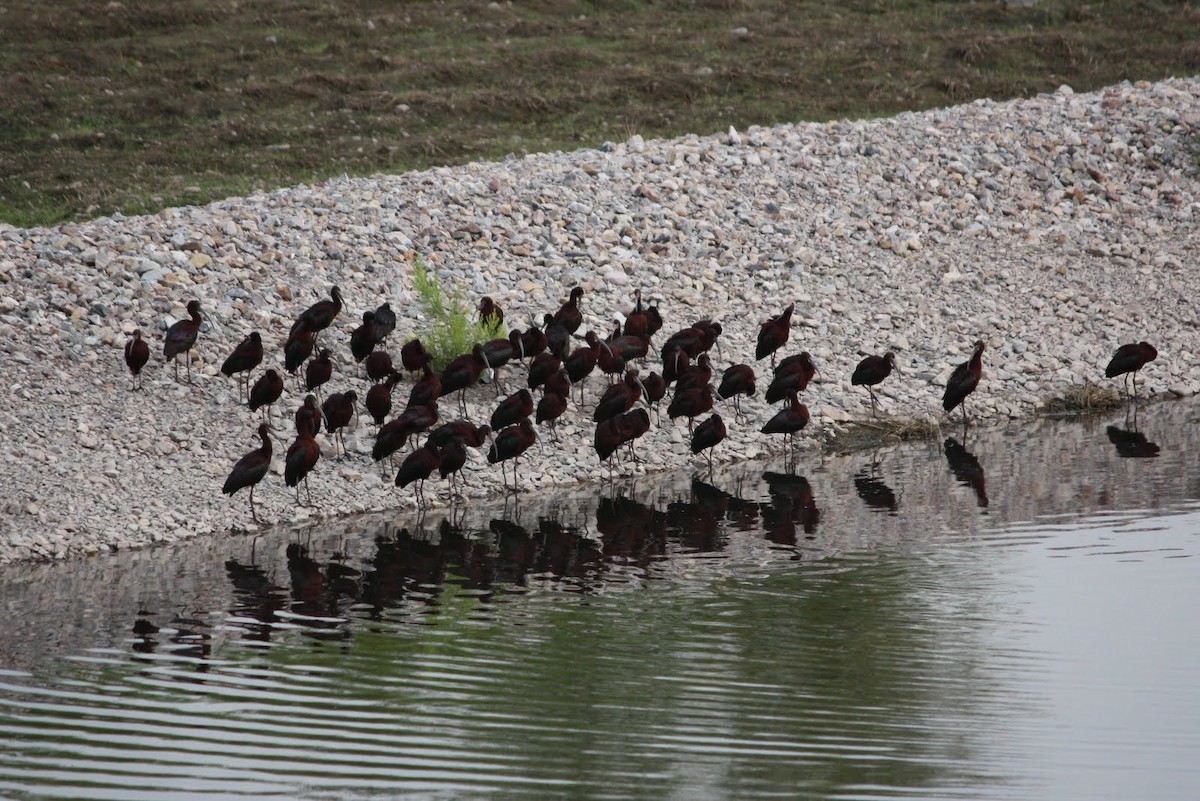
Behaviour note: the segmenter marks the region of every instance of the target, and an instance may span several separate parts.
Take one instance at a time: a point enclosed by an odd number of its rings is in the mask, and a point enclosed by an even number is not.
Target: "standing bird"
[[[504,315],[500,306],[495,303],[491,297],[483,297],[478,306],[478,314],[480,322],[486,326],[492,328],[498,328],[503,321]]]
[[[662,375],[652,371],[646,377],[642,382],[642,385],[647,403],[651,409],[655,411],[656,419],[661,421],[658,403],[665,397],[667,387],[667,383]]]
[[[438,422],[439,412],[435,402],[424,406],[410,406],[401,414],[382,426],[377,433],[375,442],[372,448],[372,460],[377,461],[390,457],[404,446],[410,437],[425,431]]]
[[[599,423],[624,413],[633,407],[639,396],[644,395],[645,391],[641,382],[638,378],[636,370],[632,369],[626,372],[624,381],[608,387],[594,409],[593,421]]]
[[[772,368],[775,366],[775,352],[787,342],[790,334],[791,319],[794,309],[795,303],[792,303],[779,315],[770,319],[761,325],[757,340],[756,355],[756,361],[770,355]]]
[[[239,391],[243,391],[241,385],[245,384],[245,390],[248,394],[249,382],[249,373],[262,362],[264,352],[260,333],[255,331],[242,341],[236,347],[225,360],[219,370],[228,377],[242,373],[246,373],[245,380],[238,378]]]
[[[1121,345],[1116,351],[1106,368],[1105,377],[1110,378],[1125,374],[1125,394],[1129,396],[1129,380],[1131,374],[1133,381],[1133,392],[1131,397],[1137,398],[1136,374],[1149,362],[1155,360],[1158,354],[1156,348],[1144,341],[1136,343]]]
[[[865,385],[870,394],[873,416],[877,416],[877,400],[872,387],[878,385],[890,375],[895,366],[895,354],[889,351],[884,356],[872,355],[866,357],[859,362],[851,378],[852,385]]]
[[[461,499],[461,495],[457,490],[457,482],[460,478],[465,486],[465,477],[461,472],[467,460],[466,444],[458,440],[453,440],[440,450],[440,463],[438,468],[440,476],[448,480],[452,500]]]
[[[311,355],[315,347],[315,338],[313,333],[303,326],[294,327],[284,345],[285,369],[289,374],[298,377],[297,371]]]
[[[305,367],[305,385],[306,391],[320,393],[319,388],[330,380],[334,368],[329,349],[323,348],[316,357],[310,360]]]
[[[504,462],[509,459],[514,459],[514,478],[512,491],[519,491],[519,476],[517,466],[519,456],[535,443],[537,436],[533,426],[528,418],[524,418],[517,424],[508,427],[498,433],[487,455],[489,463],[501,463],[502,471],[502,479],[505,484],[505,488],[509,490],[504,466]]]
[[[503,400],[492,413],[490,420],[490,427],[494,430],[499,430],[509,425],[517,423],[520,419],[528,417],[534,413],[534,403],[531,393],[526,389],[522,389]]]
[[[442,384],[440,379],[432,369],[432,356],[426,352],[423,366],[424,372],[423,377],[417,380],[410,391],[407,407],[428,405],[435,402],[441,397],[442,389]]]
[[[569,333],[575,333],[582,323],[582,314],[579,308],[579,303],[584,293],[582,287],[576,286],[571,291],[568,299],[553,316],[554,320],[564,326]]]
[[[761,429],[761,433],[770,434],[785,434],[789,439],[789,451],[794,448],[794,435],[808,424],[810,417],[810,412],[805,404],[800,403],[796,393],[792,392],[789,396],[789,403],[784,409],[774,415]]]
[[[298,485],[303,479],[308,496],[309,506],[312,502],[307,477],[321,457],[320,446],[307,426],[297,431],[297,439],[289,446],[285,459],[285,469],[284,474],[286,487],[296,487],[296,499],[297,505],[301,505]]]
[[[491,434],[491,429],[488,425],[478,426],[466,420],[456,420],[444,424],[433,430],[426,441],[438,447],[444,448],[452,442],[460,442],[470,447],[480,448]]]
[[[641,289],[635,290],[635,307],[626,317],[623,330],[623,335],[642,337],[647,336],[650,325],[650,320],[642,306]]]
[[[967,426],[968,419],[965,401],[966,397],[977,389],[982,373],[982,363],[981,358],[986,344],[981,340],[977,340],[974,345],[973,354],[969,360],[957,366],[951,375],[947,383],[943,398],[943,409],[949,412],[962,403],[964,428]]]
[[[351,332],[350,339],[350,350],[356,363],[361,363],[374,350],[376,343],[374,326],[375,312],[367,311],[362,313],[362,323]]]
[[[301,325],[315,335],[331,325],[333,321],[341,311],[343,306],[343,300],[338,285],[331,288],[331,300],[322,300],[314,304],[299,315],[292,328],[293,332]]]
[[[752,367],[745,364],[738,364],[730,367],[724,371],[716,396],[718,400],[734,399],[735,418],[740,422],[744,417],[740,409],[740,396],[745,395],[752,398],[756,390],[756,377]]]
[[[617,425],[620,432],[620,440],[622,444],[628,444],[631,458],[635,463],[643,461],[637,457],[634,445],[635,441],[649,431],[650,427],[649,412],[643,408],[637,408],[629,411],[617,418]]]
[[[310,394],[306,396],[302,406],[297,409],[294,416],[295,429],[298,433],[302,428],[307,428],[314,437],[321,431],[323,415],[317,403],[316,397]]]
[[[719,414],[714,414],[696,426],[691,439],[690,447],[692,454],[697,454],[708,449],[706,456],[711,474],[713,469],[712,449],[726,438],[727,430],[722,418]]]
[[[365,401],[365,405],[376,426],[382,426],[392,407],[392,392],[395,385],[401,380],[402,374],[394,371],[385,381],[374,384],[368,391]]]
[[[422,342],[418,339],[412,339],[404,344],[401,349],[401,362],[404,368],[410,372],[415,372],[422,369],[426,362],[426,358],[429,354]]]
[[[546,390],[537,405],[536,410],[535,422],[539,425],[545,422],[549,424],[552,436],[557,443],[558,439],[556,427],[556,421],[567,409],[567,396],[556,391]]]
[[[321,406],[327,431],[334,440],[335,455],[339,462],[343,460],[347,454],[343,430],[352,421],[355,415],[356,392],[349,391],[344,393],[332,393]],[[341,443],[342,456],[337,456],[337,444]]]
[[[418,482],[416,494],[418,508],[422,508],[426,505],[423,490],[424,481],[429,478],[432,473],[440,467],[442,460],[438,447],[428,444],[416,449],[405,458],[398,471],[394,481],[395,487],[402,488],[414,482]]]
[[[250,390],[248,404],[251,411],[255,411],[261,408],[265,408],[266,420],[270,421],[272,405],[279,399],[282,394],[284,387],[283,379],[275,369],[268,369],[255,383]]]
[[[806,351],[783,359],[775,369],[772,380],[767,389],[765,396],[767,403],[773,404],[785,399],[789,394],[802,392],[806,389],[816,372],[816,366],[809,353]]]
[[[125,343],[124,354],[125,362],[133,377],[132,388],[137,389],[141,387],[140,372],[149,359],[149,347],[146,341],[142,339],[142,334],[140,329],[133,331],[131,338]]]
[[[534,389],[543,385],[550,376],[559,372],[562,367],[562,361],[560,357],[550,351],[537,354],[531,362],[527,380],[528,389]]]
[[[389,303],[385,302],[375,309],[372,324],[372,332],[374,343],[378,345],[395,330],[396,322],[396,316]]]
[[[202,319],[200,312],[200,301],[193,299],[186,306],[190,319],[177,321],[169,327],[166,333],[164,343],[164,358],[175,361],[175,377],[178,382],[178,361],[177,356],[182,353],[187,360],[188,383],[191,383],[190,368],[190,350],[196,342]]]
[[[711,410],[714,402],[714,393],[710,384],[702,387],[695,387],[676,393],[668,407],[668,415],[672,420],[677,417],[684,416],[688,417],[688,431],[693,432],[695,418]]]
[[[707,353],[702,353],[697,358],[696,363],[680,371],[675,382],[675,390],[676,394],[687,391],[688,389],[704,387],[710,384],[713,372],[710,359]]]
[[[460,405],[464,418],[466,413],[465,390],[477,383],[486,365],[482,344],[476,343],[473,347],[472,352],[458,356],[445,368],[441,377],[441,391],[444,396],[456,391],[460,392]]]
[[[368,378],[372,381],[381,381],[388,377],[393,371],[393,360],[388,352],[380,350],[374,350],[365,358],[365,368]]]
[[[584,380],[591,374],[596,367],[599,347],[599,341],[594,332],[589,331],[585,338],[588,344],[572,351],[564,362],[563,365],[572,384],[578,384],[580,388],[580,405],[583,403]]]
[[[513,330],[508,338],[496,338],[483,343],[483,353],[487,367],[492,371],[492,380],[495,385],[497,395],[499,395],[501,388],[499,373],[500,368],[508,364],[519,351],[519,333]]]
[[[259,424],[258,431],[262,446],[242,456],[234,466],[221,489],[223,493],[231,496],[239,490],[246,487],[250,488],[249,500],[252,519],[259,523],[253,500],[254,487],[267,475],[272,460],[273,448],[269,433],[270,427],[266,422]]]

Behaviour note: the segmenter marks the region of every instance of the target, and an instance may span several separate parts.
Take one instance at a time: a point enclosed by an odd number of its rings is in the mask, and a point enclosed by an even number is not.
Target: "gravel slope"
[[[994,418],[1032,416],[1045,400],[1086,379],[1097,380],[1117,344],[1148,338],[1161,354],[1143,373],[1146,390],[1158,395],[1200,392],[1193,364],[1200,345],[1195,313],[1200,77],[1003,102],[990,101],[879,120],[796,125],[650,143],[639,138],[590,150],[292,188],[137,218],[108,218],[49,229],[0,229],[0,384],[8,396],[1,412],[0,562],[92,552],[227,530],[250,523],[244,493],[229,499],[219,489],[235,459],[256,445],[256,420],[216,368],[248,331],[259,330],[270,352],[263,365],[282,367],[282,343],[293,316],[338,284],[348,307],[326,338],[340,364],[330,388],[367,391],[349,359],[348,333],[364,311],[388,299],[401,317],[391,350],[424,325],[412,305],[411,260],[418,254],[473,300],[491,294],[516,326],[557,307],[572,285],[583,285],[585,326],[607,331],[639,287],[662,307],[666,334],[709,316],[725,326],[718,368],[752,359],[758,324],[794,300],[798,307],[787,352],[812,351],[822,371],[806,395],[815,436],[868,413],[866,393],[849,385],[850,372],[864,353],[895,350],[899,369],[881,388],[884,412],[903,418],[939,418],[942,385],[979,337],[988,343],[983,383],[972,399],[972,413]],[[283,522],[414,504],[412,490],[397,491],[369,460],[372,426],[365,414],[348,441],[357,456],[338,464],[329,446],[310,483],[319,509],[297,509],[282,481],[281,443],[274,470],[255,494],[263,517]],[[538,444],[523,463],[526,486],[574,482],[602,474],[591,446],[591,417],[571,408],[560,445]],[[193,352],[194,386],[176,384],[161,357],[162,333],[192,297],[201,299],[208,321]],[[756,432],[772,412],[761,400],[767,366],[762,362],[759,396],[743,405],[750,416],[716,452],[721,461],[751,457],[784,444]],[[663,418],[640,447],[650,471],[689,463],[686,426]],[[143,392],[131,392],[120,353],[127,334],[140,326],[153,346]],[[496,492],[500,473],[473,454],[470,493]],[[472,392],[472,419],[483,422],[495,401],[490,387]],[[283,398],[286,440],[300,396],[289,386]]]

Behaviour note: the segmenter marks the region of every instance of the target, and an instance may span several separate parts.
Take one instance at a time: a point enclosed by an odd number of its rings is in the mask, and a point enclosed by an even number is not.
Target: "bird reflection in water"
[[[1123,458],[1154,458],[1160,455],[1160,446],[1148,440],[1145,435],[1134,429],[1124,429],[1110,424],[1106,429],[1108,439],[1115,447],[1119,456]]]
[[[869,467],[865,467],[854,475],[854,484],[856,493],[866,504],[871,510],[896,515],[899,507],[899,502],[893,490],[876,474],[878,467],[878,463],[873,463]]]
[[[953,437],[948,437],[942,445],[948,464],[956,479],[963,484],[972,488],[975,494],[978,508],[987,508],[989,504],[989,499],[987,494],[985,472],[977,458]]]
[[[806,478],[789,473],[779,473],[767,471],[762,476],[767,485],[770,502],[760,507],[766,539],[779,545],[795,547],[798,543],[797,525],[807,538],[814,536],[820,519],[820,512],[815,502],[812,487]]]

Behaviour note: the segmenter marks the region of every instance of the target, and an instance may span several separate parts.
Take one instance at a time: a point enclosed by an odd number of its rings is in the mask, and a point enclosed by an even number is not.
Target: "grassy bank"
[[[0,6],[0,221],[29,226],[120,211],[136,213],[348,173],[355,175],[596,144],[638,133],[650,137],[798,120],[880,115],[989,97],[1001,99],[1048,91],[1066,82],[1081,91],[1125,79],[1150,79],[1200,72],[1200,6],[1181,2],[1044,2],[1032,8],[1007,7],[1003,2],[807,2],[800,0],[533,0],[529,2],[276,0],[257,3],[229,0],[66,0],[58,4],[11,0]]]

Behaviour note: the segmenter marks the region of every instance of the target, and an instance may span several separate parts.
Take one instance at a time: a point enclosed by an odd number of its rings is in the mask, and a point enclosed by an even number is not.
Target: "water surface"
[[[688,798],[1186,798],[1200,787],[1200,660],[1192,621],[1199,603],[1200,474],[1195,453],[1197,406],[1183,402],[1142,409],[1135,428],[1124,416],[983,430],[962,438],[831,457],[802,456],[792,470],[779,463],[648,479],[601,490],[591,487],[418,518],[373,519],[259,537],[236,536],[68,563],[20,566],[0,572],[0,796],[19,798]]]

